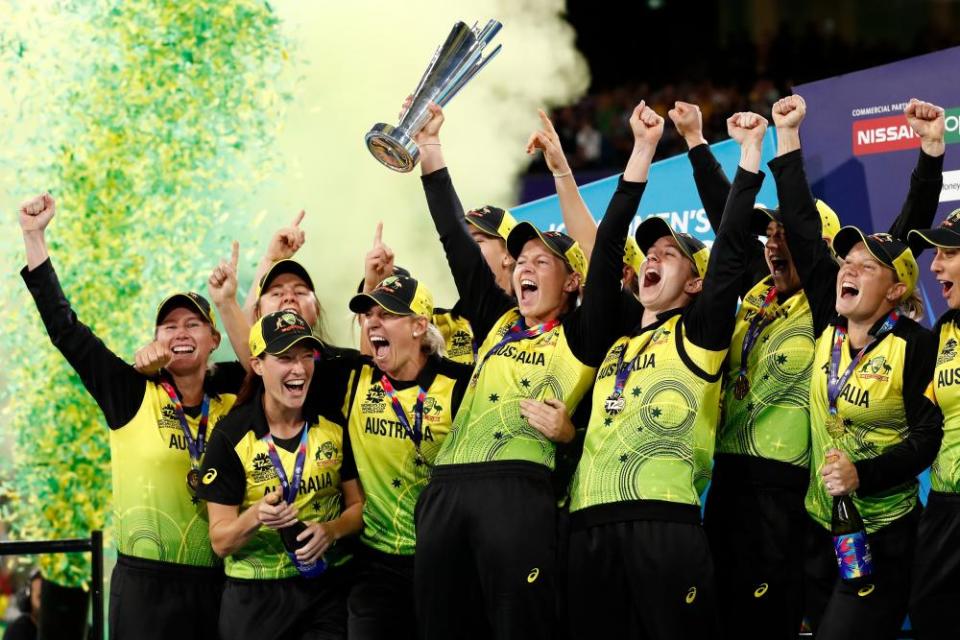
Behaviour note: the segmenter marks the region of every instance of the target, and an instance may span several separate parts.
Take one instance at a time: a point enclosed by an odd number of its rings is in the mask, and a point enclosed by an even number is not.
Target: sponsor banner
[[[944,184],[940,195],[939,202],[949,202],[960,201],[960,170],[944,171]]]

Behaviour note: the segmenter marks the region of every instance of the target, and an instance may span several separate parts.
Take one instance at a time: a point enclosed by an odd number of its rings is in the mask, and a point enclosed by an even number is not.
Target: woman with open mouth
[[[582,305],[577,306],[580,285],[586,273],[586,261],[577,243],[561,232],[542,232],[529,223],[519,223],[508,236],[507,248],[516,261],[513,277],[514,298],[502,291],[463,222],[463,210],[446,169],[439,141],[443,112],[431,104],[432,118],[417,137],[426,199],[459,292],[463,314],[469,319],[478,343],[477,363],[451,431],[437,455],[431,480],[418,502],[415,580],[416,604],[421,635],[426,639],[460,637],[466,632],[483,637],[555,638],[556,598],[556,502],[551,480],[557,442],[569,442],[575,434],[569,416],[591,384],[595,369],[615,337],[593,329],[600,311],[616,307],[619,296],[623,238],[612,264],[606,258],[591,274]]]
[[[744,218],[749,217],[763,175],[759,173],[760,147],[767,124],[758,115],[736,113],[728,122],[730,134],[742,144],[741,163],[712,252],[691,235],[674,232],[663,218],[650,217],[637,228],[636,241],[645,258],[639,272],[639,298],[642,308],[631,317],[633,325],[610,348],[597,375],[584,452],[571,486],[568,602],[573,638],[632,637],[671,638],[711,637],[719,631],[710,548],[700,522],[700,495],[709,481],[719,404],[722,366],[730,340],[748,240]],[[663,119],[641,103],[630,122],[635,138],[635,152],[621,179],[620,191],[646,183],[648,165],[663,130]],[[600,226],[613,225],[621,247],[637,205],[629,208],[610,208]]]
[[[207,501],[211,547],[225,560],[226,579],[219,619],[219,637],[263,640],[299,637],[346,638],[346,595],[348,587],[345,565],[350,556],[337,541],[360,532],[363,501],[349,440],[342,425],[305,407],[314,372],[314,351],[322,346],[305,319],[291,311],[278,311],[261,317],[249,332],[250,372],[235,409],[225,418],[209,443],[198,496]]]
[[[211,548],[204,508],[197,496],[205,445],[218,422],[232,407],[243,377],[242,368],[234,363],[218,364],[208,371],[210,355],[221,340],[208,300],[193,292],[175,293],[159,305],[153,342],[136,358],[139,366],[149,360],[164,370],[156,375],[146,376],[112,352],[75,314],[63,292],[48,253],[44,231],[55,215],[55,202],[48,193],[23,203],[19,216],[26,248],[27,266],[21,274],[34,299],[49,336],[79,376],[100,407],[110,431],[114,523],[119,557],[111,578],[109,624],[112,637],[124,638],[202,640],[217,637],[216,621],[223,581],[222,564]]]
[[[806,586],[808,612],[817,638],[895,638],[907,613],[912,558],[920,512],[917,475],[934,460],[943,434],[941,411],[923,394],[934,370],[935,344],[931,333],[908,316],[923,313],[915,291],[919,271],[912,252],[900,237],[881,233],[868,235],[853,227],[843,227],[834,238],[833,248],[841,264],[820,243],[820,218],[805,176],[798,128],[806,107],[799,95],[776,102],[773,111],[778,130],[778,156],[770,165],[776,179],[785,236],[811,310],[815,340],[814,363],[810,385],[810,476],[805,501],[807,512],[817,526],[809,529]],[[831,530],[834,498],[849,495],[863,519],[872,557],[872,573],[840,579]],[[858,565],[861,575],[871,571]]]
[[[944,638],[956,633],[955,605],[960,599],[960,392],[960,371],[957,367],[957,349],[960,339],[960,239],[957,227],[960,222],[960,208],[950,213],[937,229],[914,230],[910,232],[911,245],[918,254],[927,247],[934,247],[936,254],[929,268],[938,281],[949,310],[941,316],[933,331],[938,340],[935,370],[927,395],[933,398],[944,414],[944,437],[930,475],[931,489],[918,530],[909,615],[917,638]]]
[[[431,320],[434,316],[433,297],[423,284],[410,276],[392,276],[350,300],[350,310],[362,316],[365,341],[371,348],[371,355],[344,362],[336,390],[326,390],[338,397],[349,431],[365,501],[363,512],[363,524],[348,604],[349,638],[359,640],[413,640],[418,637],[414,598],[414,572],[417,535],[423,532],[415,527],[414,508],[427,483],[438,452],[448,434],[470,378],[472,366],[443,358],[444,338]]]
[[[809,305],[787,243],[779,210],[756,207],[749,223],[752,234],[767,240],[751,242],[731,349],[726,370],[713,474],[703,521],[716,564],[721,620],[730,638],[795,638],[803,615],[803,566],[808,518],[804,504],[809,474],[809,385],[813,362],[814,335]],[[943,150],[943,109],[914,99],[905,108],[907,120],[922,141],[903,211],[893,225],[895,235],[906,229],[929,224],[935,214],[942,182]],[[712,225],[718,229],[730,185],[703,136],[699,107],[679,101],[668,114],[689,146],[689,157],[700,196]],[[837,215],[822,200],[815,200],[822,233],[801,251],[806,255],[827,251],[840,225]],[[784,145],[792,132],[785,130],[776,139]],[[782,123],[786,130],[798,127],[800,121]]]

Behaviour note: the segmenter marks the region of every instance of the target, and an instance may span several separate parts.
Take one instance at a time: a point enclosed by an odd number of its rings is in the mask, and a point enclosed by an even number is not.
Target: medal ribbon
[[[186,440],[192,469],[199,470],[200,466],[200,460],[205,450],[206,433],[209,417],[209,407],[210,397],[205,393],[202,401],[200,418],[198,424],[196,440],[192,437],[182,403],[174,387],[168,381],[160,381],[160,385],[165,391],[172,402]]]
[[[416,403],[414,407],[414,423],[412,427],[393,386],[386,375],[382,375],[381,384],[392,405],[394,411],[399,421],[403,427],[407,435],[413,443],[418,457],[422,460],[425,460],[421,452],[420,445],[423,436],[422,432],[423,410],[426,391],[421,387],[418,388],[418,393]]]
[[[560,324],[559,320],[552,320],[548,322],[538,324],[526,330],[523,329],[523,317],[517,319],[500,341],[491,348],[476,365],[473,375],[471,379],[471,384],[475,384],[482,368],[490,356],[494,355],[500,352],[507,344],[518,341],[537,337],[554,329]]]
[[[757,312],[751,320],[742,344],[741,353],[741,361],[738,376],[746,377],[747,370],[747,359],[759,336],[765,327],[772,323],[774,318],[766,318],[766,310],[777,296],[777,288],[774,286],[769,288]]]
[[[835,417],[838,413],[837,406],[837,401],[842,390],[869,347],[874,343],[892,330],[899,318],[898,312],[894,310],[888,316],[878,331],[856,355],[842,375],[838,377],[839,365],[841,357],[841,351],[847,332],[846,326],[835,326],[834,333],[834,343],[831,354],[830,371],[828,379],[828,399],[830,415]]]
[[[267,445],[269,457],[276,472],[281,486],[284,500],[289,504],[294,504],[301,481],[306,458],[309,424],[305,421],[295,460],[293,475],[289,481],[284,469],[271,434],[268,432],[262,439]]]
[[[616,368],[616,375],[614,389],[610,397],[618,397],[622,395],[627,380],[640,356],[650,344],[656,329],[648,331],[647,339],[642,345],[635,355],[628,364],[624,366],[625,357],[630,344],[629,339],[618,357]]]

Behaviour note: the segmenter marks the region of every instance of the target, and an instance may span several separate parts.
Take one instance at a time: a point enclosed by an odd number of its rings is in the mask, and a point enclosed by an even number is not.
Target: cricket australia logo
[[[876,356],[868,361],[860,367],[859,372],[860,378],[880,381],[885,382],[889,380],[889,375],[892,371],[892,367],[886,363],[885,356]]]
[[[668,329],[662,328],[657,328],[651,338],[651,343],[655,345],[660,344],[666,341],[671,333]]]
[[[320,466],[327,466],[336,464],[338,457],[339,450],[333,442],[327,441],[317,448],[315,455],[315,462]]]
[[[950,338],[943,346],[937,359],[937,365],[941,365],[951,361],[955,358],[958,344],[956,339]]]

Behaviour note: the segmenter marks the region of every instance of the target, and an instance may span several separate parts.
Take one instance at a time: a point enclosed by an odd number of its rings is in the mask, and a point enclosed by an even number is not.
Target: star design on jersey
[[[655,407],[652,411],[651,414],[654,418],[659,418],[662,414],[662,413],[661,409]]]
[[[764,381],[768,381],[770,377],[769,374],[765,374],[762,376],[762,380]]]
[[[395,488],[399,489],[401,486],[401,482],[399,478],[394,478],[391,484]]]
[[[749,404],[748,402],[747,408],[748,412],[753,412],[755,407],[754,403],[750,402]]]
[[[610,418],[609,416],[604,419],[604,426],[609,426],[611,425],[613,420],[611,416]]]
[[[320,511],[322,507],[322,505],[319,500],[314,500],[311,505],[314,511]]]
[[[503,433],[500,431],[498,431],[494,433],[493,436],[496,440],[501,440],[503,437]]]
[[[776,357],[776,361],[778,365],[782,365],[786,363],[788,357],[784,354],[778,354]]]
[[[768,335],[763,337],[762,342],[765,343],[769,341],[770,336]]]
[[[634,397],[638,397],[640,396],[642,392],[640,387],[634,387],[631,392],[632,396]]]
[[[525,378],[522,378],[520,382],[521,386],[525,388],[529,388],[531,384],[529,380]]]
[[[194,495],[191,497],[191,501],[193,505],[198,505],[200,502],[200,500],[198,496]]]
[[[488,398],[490,402],[495,403],[499,401],[499,395],[495,393],[491,394],[490,394],[489,398]]]
[[[628,459],[628,455],[626,453],[619,455],[619,460],[621,463],[625,463]]]
[[[845,427],[852,427],[854,423],[852,419],[848,418],[844,418],[843,423]]]
[[[414,460],[414,462],[415,466],[419,467],[423,465],[423,461],[421,458],[417,457]]]

